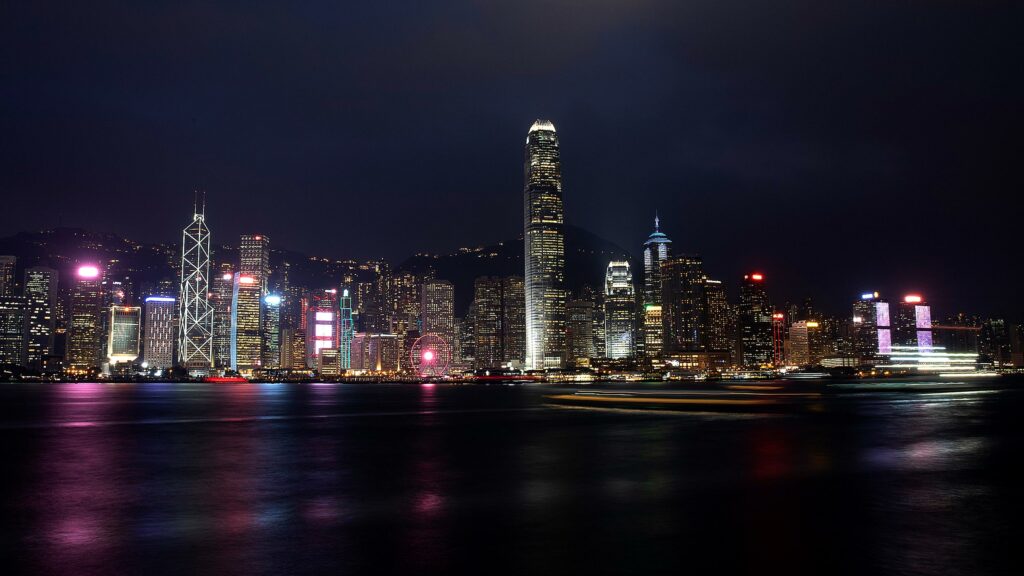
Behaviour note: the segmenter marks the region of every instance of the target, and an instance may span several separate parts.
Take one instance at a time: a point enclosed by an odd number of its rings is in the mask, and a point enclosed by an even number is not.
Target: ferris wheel
[[[428,333],[416,339],[410,350],[410,365],[416,374],[422,377],[439,377],[447,374],[451,357],[451,350],[449,344],[441,335],[434,333]]]

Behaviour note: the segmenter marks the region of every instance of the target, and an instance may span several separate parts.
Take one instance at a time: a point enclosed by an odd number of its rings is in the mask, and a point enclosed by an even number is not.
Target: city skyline
[[[129,21],[110,7],[71,6],[60,13],[77,27],[18,5],[0,26],[17,55],[6,77],[12,89],[0,93],[6,136],[0,146],[0,185],[10,209],[0,215],[0,229],[12,232],[64,225],[117,233],[144,242],[169,241],[179,224],[154,217],[151,205],[177,206],[197,189],[208,191],[208,210],[222,239],[260,230],[291,249],[326,257],[399,260],[416,250],[435,253],[515,238],[520,231],[521,130],[539,116],[556,121],[565,153],[566,221],[602,236],[635,254],[656,209],[681,250],[702,254],[715,278],[734,278],[754,268],[764,268],[784,294],[805,285],[812,294],[834,286],[929,292],[935,302],[993,302],[990,314],[1009,307],[1024,273],[1000,257],[1016,238],[1012,211],[1002,209],[1022,183],[1010,142],[1024,129],[1016,107],[1024,92],[1007,47],[1017,36],[1010,17],[984,18],[1006,6],[878,7],[843,1],[816,8],[744,6],[742,10],[655,1],[634,7],[610,3],[579,17],[566,5],[454,10],[454,15],[428,9],[396,14],[382,6],[327,7],[281,19],[267,13],[190,13],[186,21],[211,16],[220,24],[198,30],[199,44],[185,43],[159,22],[185,8],[140,6]],[[489,42],[445,20],[449,17],[503,33]],[[374,23],[400,21],[371,36],[351,11]],[[827,230],[843,242],[813,242],[816,230]],[[455,27],[452,34],[433,36],[431,26]],[[825,16],[806,30],[807,11]],[[970,34],[983,20],[984,34]],[[390,227],[409,234],[381,234]],[[808,88],[793,90],[798,77]]]

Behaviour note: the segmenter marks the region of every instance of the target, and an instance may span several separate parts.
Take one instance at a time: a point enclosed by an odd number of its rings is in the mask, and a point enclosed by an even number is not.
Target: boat
[[[208,376],[203,379],[203,382],[208,383],[248,383],[249,381],[245,378],[241,376]]]

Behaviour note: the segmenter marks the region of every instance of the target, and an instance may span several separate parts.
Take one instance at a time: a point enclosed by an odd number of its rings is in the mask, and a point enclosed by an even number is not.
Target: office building
[[[905,296],[903,300],[897,304],[897,311],[894,329],[894,344],[901,346],[917,346],[921,348],[928,348],[933,346],[931,312],[930,306],[924,301],[923,297],[917,294],[910,294]]]
[[[108,361],[111,366],[124,363],[132,363],[139,357],[141,326],[141,308],[137,306],[124,306],[114,305],[109,308],[109,331],[106,356]]]
[[[260,330],[261,322],[261,290],[257,277],[236,273],[233,277],[231,337],[231,369],[240,372],[250,372],[262,366],[262,356],[261,352],[262,338]]]
[[[210,284],[210,233],[205,222],[205,201],[201,208],[197,205],[194,210],[193,220],[183,231],[182,255],[180,268],[179,311],[178,363],[193,373],[205,373],[212,369],[214,360],[213,351],[213,308],[209,302]]]
[[[0,297],[11,296],[15,296],[16,292],[16,264],[17,260],[15,256],[9,255],[0,255]]]
[[[588,366],[592,358],[596,357],[596,352],[594,348],[593,333],[594,301],[588,299],[580,298],[571,298],[567,304],[567,346],[568,354],[567,363],[572,366]]]
[[[537,120],[530,128],[525,144],[524,228],[526,365],[528,369],[560,368],[564,363],[565,341],[566,302],[564,271],[565,266],[563,222],[564,218],[559,145],[554,125],[548,120]]]
[[[268,294],[262,300],[263,305],[261,335],[261,366],[265,369],[275,370],[281,368],[280,322],[282,298],[278,295]]]
[[[254,278],[261,292],[261,296],[267,292],[270,273],[269,259],[270,251],[268,236],[260,234],[246,234],[241,236],[239,247],[239,271],[242,275]]]
[[[772,331],[772,317],[773,311],[765,287],[765,276],[759,273],[744,274],[737,309],[737,320],[739,332],[740,362],[745,367],[755,368],[771,364],[774,359],[774,349]]]
[[[24,297],[14,296],[0,296],[0,364],[13,364],[19,366],[27,365],[26,356],[26,344],[25,340],[28,324],[28,303]]]
[[[145,323],[143,343],[143,360],[149,369],[168,369],[173,366],[174,356],[174,342],[175,336],[174,315],[176,304],[176,298],[164,296],[150,296],[145,299]]]
[[[704,295],[705,277],[701,257],[693,255],[681,255],[667,259],[661,263],[660,269],[662,292],[661,300],[664,341],[664,349],[666,353],[704,350],[704,336],[702,329],[704,315]]]
[[[100,272],[96,265],[83,265],[78,268],[71,294],[65,368],[72,374],[81,375],[99,368],[102,363],[101,321],[103,297]]]
[[[629,358],[633,356],[636,312],[636,297],[629,263],[625,261],[613,261],[608,264],[606,272],[604,305],[605,313],[605,329],[606,353],[608,358],[615,359]]]
[[[214,366],[219,369],[229,368],[231,364],[231,335],[232,303],[235,274],[229,264],[222,264],[212,282],[211,305],[213,309],[213,324],[212,347],[214,359]]]
[[[313,369],[319,366],[318,357],[321,349],[340,349],[338,289],[332,289],[314,291],[307,296],[307,304],[305,314],[306,340],[305,344],[306,366]]]
[[[451,347],[454,341],[455,330],[454,301],[454,289],[452,283],[448,281],[435,279],[424,282],[422,290],[421,306],[422,314],[421,322],[422,334],[435,334],[441,336]]]
[[[42,367],[45,359],[54,354],[54,341],[56,325],[56,306],[59,275],[56,270],[45,267],[34,267],[26,270],[24,276],[24,287],[23,291],[27,307],[26,362],[29,367],[38,369]]]

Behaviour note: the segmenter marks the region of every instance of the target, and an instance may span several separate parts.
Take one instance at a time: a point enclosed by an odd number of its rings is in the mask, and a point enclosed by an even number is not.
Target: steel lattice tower
[[[180,320],[178,357],[180,365],[191,370],[209,371],[213,366],[213,308],[208,300],[210,263],[210,234],[205,222],[205,198],[202,206],[194,205],[193,221],[183,230],[180,294],[179,292],[179,316]]]

